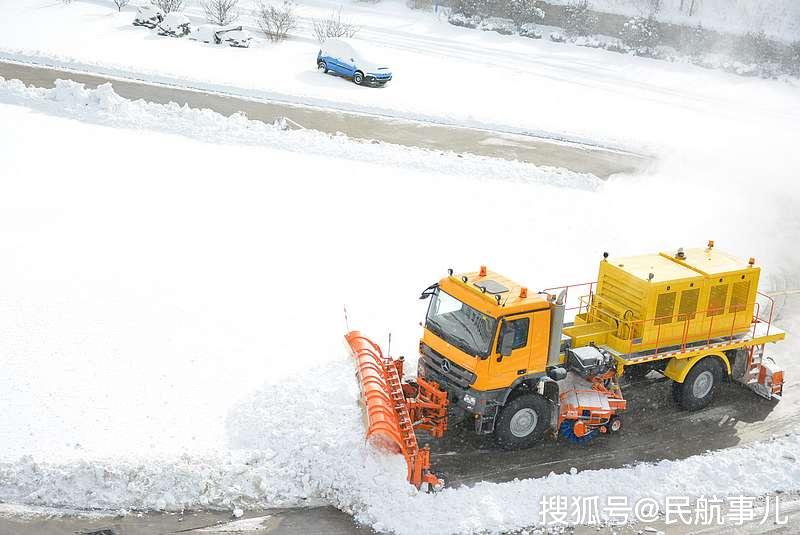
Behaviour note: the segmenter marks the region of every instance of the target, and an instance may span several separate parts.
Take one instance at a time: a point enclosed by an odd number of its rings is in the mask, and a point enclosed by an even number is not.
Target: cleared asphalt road
[[[280,118],[286,118],[305,128],[333,134],[340,132],[356,139],[376,140],[406,146],[522,161],[542,166],[551,166],[594,175],[604,179],[615,173],[632,173],[646,168],[651,162],[650,158],[632,153],[577,143],[571,143],[506,132],[468,128],[345,112],[340,110],[315,107],[306,107],[264,100],[255,100],[242,97],[131,80],[123,80],[20,63],[0,62],[0,76],[7,79],[18,79],[29,85],[52,88],[56,79],[71,79],[92,88],[105,83],[111,83],[116,93],[128,99],[141,99],[158,103],[174,102],[196,108],[207,108],[225,115],[241,112],[251,119],[271,123]],[[362,88],[366,91],[378,89]]]

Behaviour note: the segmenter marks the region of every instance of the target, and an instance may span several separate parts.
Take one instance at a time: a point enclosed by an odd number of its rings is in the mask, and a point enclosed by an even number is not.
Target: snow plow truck
[[[760,269],[752,258],[746,261],[716,250],[711,240],[708,247],[614,259],[604,252],[596,282],[557,287],[534,292],[482,266],[478,271],[458,274],[449,269],[447,276],[424,290],[419,298],[429,300],[419,351],[417,378],[404,381],[404,359],[384,355],[380,347],[357,331],[350,331],[345,338],[354,358],[364,406],[367,441],[406,458],[409,483],[427,490],[439,489],[444,483],[431,467],[429,449],[418,446],[417,430],[439,439],[447,432],[448,420],[472,419],[476,434],[492,434],[498,445],[508,449],[529,448],[549,434],[580,443],[621,430],[626,403],[620,387],[620,377],[642,377],[654,369],[670,379],[673,397],[683,410],[700,410],[711,403],[722,381],[738,381],[765,399],[780,399],[784,381],[783,372],[764,352],[766,344],[783,340],[785,333],[772,325],[774,301],[758,291]]]

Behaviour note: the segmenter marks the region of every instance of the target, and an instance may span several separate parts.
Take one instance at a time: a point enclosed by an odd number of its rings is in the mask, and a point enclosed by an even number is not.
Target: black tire
[[[671,385],[671,389],[672,397],[675,402],[680,405],[682,404],[682,392],[683,384],[672,381]]]
[[[706,357],[693,366],[682,383],[673,383],[673,397],[684,410],[694,411],[704,408],[712,402],[723,378],[724,372],[722,364],[719,360],[713,357]]]
[[[502,409],[495,423],[494,437],[497,444],[506,449],[522,449],[530,447],[540,440],[550,424],[552,406],[547,399],[535,394],[523,394],[507,403]],[[535,414],[535,421],[530,417]]]
[[[325,74],[329,73],[328,72],[328,70],[327,65],[325,61],[322,60],[318,62],[318,69],[322,71]]]
[[[612,434],[617,433],[622,430],[623,424],[622,426],[622,421],[620,417],[615,415],[609,421],[606,425],[606,430],[608,434]]]
[[[364,75],[361,71],[356,71],[353,76],[353,80],[356,85],[362,85],[364,81]]]

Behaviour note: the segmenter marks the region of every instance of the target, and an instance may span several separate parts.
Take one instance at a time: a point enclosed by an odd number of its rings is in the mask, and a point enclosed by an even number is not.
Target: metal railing
[[[549,293],[566,292],[566,311],[574,311],[576,315],[586,313],[587,324],[599,321],[617,329],[616,336],[623,340],[628,339],[627,354],[637,352],[633,346],[650,346],[644,339],[655,327],[656,335],[652,354],[641,356],[656,357],[668,351],[671,353],[692,351],[710,346],[712,341],[720,338],[731,339],[736,335],[742,333],[742,314],[747,311],[746,307],[726,313],[724,306],[689,312],[679,312],[664,316],[640,319],[624,318],[604,309],[602,305],[603,297],[595,293],[596,281],[551,288],[542,291]],[[765,326],[764,336],[769,336],[773,318],[775,302],[773,297],[757,291],[757,297],[749,314],[747,331],[751,338],[756,338],[759,325]],[[588,288],[588,294],[579,296],[577,305],[570,306],[568,299],[569,291],[580,287]],[[707,330],[703,325],[704,336],[698,337],[698,327],[708,321]],[[669,335],[680,328],[680,336]],[[759,299],[766,301],[763,307]],[[725,324],[724,331],[718,326]],[[730,320],[730,328],[726,327]]]

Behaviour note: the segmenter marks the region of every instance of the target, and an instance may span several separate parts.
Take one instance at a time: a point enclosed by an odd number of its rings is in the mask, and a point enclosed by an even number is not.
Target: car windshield
[[[480,312],[443,291],[437,288],[432,295],[426,319],[426,327],[442,339],[469,354],[479,357],[486,357],[489,353],[496,328],[497,320]]]

